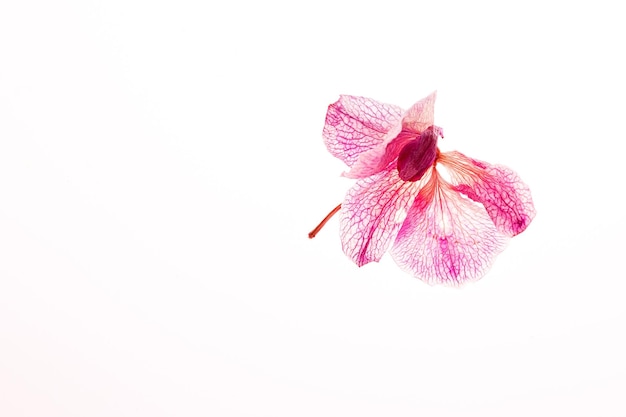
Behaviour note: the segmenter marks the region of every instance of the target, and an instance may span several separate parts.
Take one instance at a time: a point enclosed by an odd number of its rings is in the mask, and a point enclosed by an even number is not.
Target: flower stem
[[[310,239],[314,238],[332,216],[336,214],[340,209],[341,208],[341,204],[337,206],[322,220],[308,235]]]

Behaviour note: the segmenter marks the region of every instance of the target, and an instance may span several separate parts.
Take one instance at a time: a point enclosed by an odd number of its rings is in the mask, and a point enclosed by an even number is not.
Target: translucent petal
[[[514,171],[504,166],[490,164],[470,158],[459,152],[441,153],[439,160],[448,170],[455,190],[466,195],[471,199],[484,205],[487,212],[498,230],[509,236],[514,236],[524,231],[532,221],[536,213],[529,188]]]
[[[394,136],[390,141],[386,143],[362,153],[357,160],[350,171],[343,174],[346,177],[356,179],[365,178],[380,172],[385,169],[396,160],[400,152],[406,144],[413,140],[419,135],[414,132],[403,130],[398,132],[395,128],[390,132],[390,136]]]
[[[422,132],[434,124],[434,107],[436,99],[436,91],[435,91],[412,106],[403,116],[403,125],[406,129],[418,132]]]
[[[353,165],[351,170],[343,175],[349,178],[363,178],[377,173],[384,169],[397,158],[401,150],[410,141],[414,139],[434,123],[434,107],[436,96],[435,92],[416,103],[407,111],[402,115],[402,123],[393,127],[378,145],[360,154],[357,160]],[[436,133],[442,133],[440,128],[436,128]]]
[[[397,169],[392,167],[370,177],[359,180],[348,192],[340,212],[340,220],[341,240],[344,251],[359,267],[372,261],[379,261],[396,235],[406,216],[409,205],[417,194],[423,182],[406,182],[399,179]]]
[[[397,125],[399,130],[403,111],[400,107],[378,102],[368,98],[344,95],[339,100],[328,107],[323,134],[324,141],[330,153],[343,161],[350,167],[354,164],[360,154],[380,144],[392,128]]]
[[[505,248],[508,237],[498,232],[483,206],[464,197],[455,191],[433,170],[432,178],[419,193],[410,209],[391,250],[391,254],[398,265],[418,278],[430,284],[441,284],[455,286],[479,279],[488,271],[496,256]]]

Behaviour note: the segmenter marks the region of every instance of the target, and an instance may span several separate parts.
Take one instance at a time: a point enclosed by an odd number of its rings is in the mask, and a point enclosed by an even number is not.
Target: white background
[[[622,13],[603,2],[348,2],[344,1],[292,2],[120,1],[5,1],[0,7],[0,415],[5,416],[572,416],[622,416],[626,414],[624,222],[624,34]],[[460,289],[430,286],[401,272],[389,257],[359,269],[341,251],[336,218],[311,242],[306,234],[342,197],[353,181],[339,177],[345,166],[326,152],[320,137],[327,106],[341,94],[361,95],[407,107],[437,88],[436,122],[446,130],[441,150],[458,150],[474,158],[512,166],[531,187],[538,215],[526,232],[514,239],[483,280]]]

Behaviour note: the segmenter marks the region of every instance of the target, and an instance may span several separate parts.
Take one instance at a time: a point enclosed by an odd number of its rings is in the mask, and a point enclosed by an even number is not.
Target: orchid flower
[[[330,153],[347,164],[350,169],[342,175],[357,180],[344,199],[308,236],[312,239],[330,218],[339,211],[342,250],[359,266],[381,259],[387,249],[399,267],[428,283],[456,286],[479,279],[488,271],[497,255],[504,249],[509,238],[524,231],[536,215],[528,186],[509,168],[472,159],[459,152],[441,152],[437,146],[438,138],[443,136],[443,129],[434,125],[435,92],[405,110],[364,97],[344,96],[329,106],[323,131],[324,142]]]

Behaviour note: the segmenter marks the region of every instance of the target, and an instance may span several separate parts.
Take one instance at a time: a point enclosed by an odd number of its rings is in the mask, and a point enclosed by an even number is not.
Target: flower
[[[437,146],[438,137],[443,137],[442,129],[434,125],[435,92],[405,110],[364,97],[344,96],[329,106],[323,133],[324,142],[331,154],[345,162],[351,168],[342,175],[358,180],[346,195],[344,202],[335,208],[308,236],[313,237],[336,212],[340,212],[340,231],[343,250],[359,267],[380,259],[387,250],[401,268],[430,284],[460,285],[481,278],[491,266],[496,256],[504,249],[509,238],[524,231],[536,215],[529,189],[514,171],[501,165],[493,165],[470,158],[459,152],[441,152]]]

